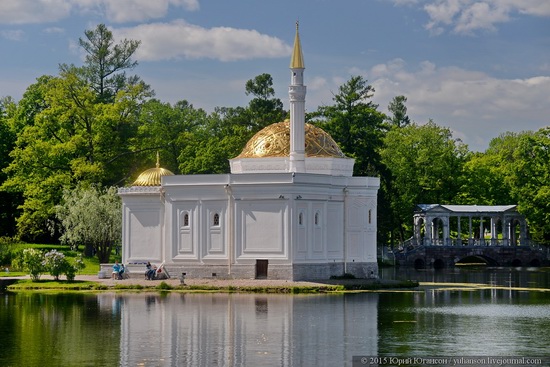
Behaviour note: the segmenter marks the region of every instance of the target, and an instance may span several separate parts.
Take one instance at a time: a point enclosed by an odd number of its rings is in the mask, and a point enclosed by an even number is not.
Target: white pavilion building
[[[186,277],[256,278],[299,280],[326,279],[348,273],[360,278],[373,278],[378,276],[376,251],[377,211],[377,194],[380,183],[378,177],[352,177],[354,160],[345,156],[331,137],[321,129],[305,123],[305,103],[306,87],[303,83],[304,61],[297,27],[290,67],[291,72],[290,99],[290,120],[268,126],[256,134],[247,144],[240,155],[230,161],[231,174],[191,175],[175,175],[159,166],[143,172],[131,187],[118,189],[123,203],[123,234],[122,260],[124,264],[163,263],[171,274],[186,273]]]

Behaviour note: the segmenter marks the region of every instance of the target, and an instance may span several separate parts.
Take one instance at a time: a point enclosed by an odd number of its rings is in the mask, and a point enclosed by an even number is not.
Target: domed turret
[[[254,135],[247,143],[243,150],[237,158],[253,158],[276,157],[287,157],[290,153],[290,120],[285,121],[267,126]],[[345,156],[331,136],[320,128],[310,124],[305,124],[305,157],[326,157],[345,158]]]
[[[148,169],[140,174],[131,186],[161,186],[161,177],[166,176],[170,176],[175,175],[171,171],[160,167],[159,159],[159,155],[157,152],[157,162],[155,168]]]

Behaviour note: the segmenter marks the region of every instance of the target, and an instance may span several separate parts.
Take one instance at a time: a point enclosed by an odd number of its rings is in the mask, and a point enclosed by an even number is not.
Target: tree
[[[312,122],[318,125],[330,134],[339,145],[343,152],[348,156],[355,159],[354,174],[359,176],[378,175],[383,171],[379,153],[382,146],[382,139],[387,129],[384,123],[385,115],[377,110],[378,106],[369,100],[373,95],[375,89],[360,76],[354,76],[339,88],[339,92],[333,96],[335,104],[331,106],[321,106],[315,113],[311,114]]]
[[[407,97],[401,95],[393,98],[389,104],[388,109],[392,116],[389,120],[390,124],[396,127],[403,127],[408,125],[411,123],[410,119],[407,114],[407,108],[404,103],[407,102]]]
[[[56,214],[61,226],[61,241],[72,246],[85,245],[88,253],[91,248],[97,255],[100,263],[108,262],[113,248],[121,243],[122,220],[121,211],[121,201],[117,194],[117,189],[113,187],[102,189],[95,186],[80,186],[72,190],[64,190],[62,203],[56,207]]]
[[[173,105],[154,99],[143,104],[139,117],[139,124],[137,136],[132,141],[132,149],[135,153],[136,159],[136,166],[131,169],[136,173],[155,166],[155,152],[159,152],[161,166],[170,170],[175,173],[180,171],[179,164],[194,158],[195,152],[192,157],[183,153],[189,145],[195,146],[196,131],[207,124],[208,117],[205,111],[201,109],[195,109],[193,105],[184,100],[178,102]]]
[[[140,41],[123,39],[119,44],[114,44],[114,40],[112,32],[103,24],[99,24],[94,30],[85,30],[85,38],[79,38],[79,45],[84,49],[87,54],[85,60],[86,64],[83,70],[85,76],[97,94],[98,102],[113,102],[116,94],[128,84],[137,84],[137,78],[135,77],[129,81],[125,74],[124,70],[128,69],[132,69],[137,65],[137,61],[133,61],[131,58],[140,45]]]
[[[11,127],[9,122],[16,108],[15,102],[9,97],[0,99],[0,186],[6,181],[7,177],[4,171],[11,161],[10,153],[15,144],[16,136],[15,132]],[[0,191],[0,236],[13,236],[15,233],[15,228],[17,208],[21,201],[20,195],[16,192]]]
[[[281,100],[277,98],[272,98],[275,94],[273,87],[273,81],[270,74],[265,73],[255,77],[255,78],[247,81],[245,85],[245,93],[247,96],[251,94],[255,97],[249,102],[250,120],[251,128],[257,131],[271,124],[283,121],[286,114],[283,108],[283,104]]]
[[[81,78],[77,68],[73,67],[60,72],[60,76],[43,79],[39,88],[44,102],[40,109],[33,109],[32,120],[23,125],[17,122],[13,125],[23,126],[17,137],[15,146],[11,153],[12,161],[5,171],[9,175],[2,188],[21,193],[25,202],[20,206],[22,213],[17,219],[18,233],[24,239],[33,241],[50,235],[47,226],[55,216],[54,206],[60,201],[63,188],[74,187],[78,182],[96,183],[107,185],[118,183],[128,177],[132,158],[130,140],[136,134],[138,116],[140,107],[148,96],[147,87],[141,84],[129,85],[119,91],[113,103],[97,103],[95,94],[86,81]],[[20,113],[15,115],[27,118],[28,113]]]
[[[205,124],[197,126],[192,133],[186,135],[187,143],[181,153],[179,160],[180,163],[179,168],[181,172],[185,174],[196,173],[228,173],[230,169],[228,160],[237,156],[256,130],[251,130],[247,124],[249,114],[247,109],[241,107],[231,108],[222,107],[217,109],[205,120]]]
[[[518,204],[518,211],[525,215],[528,221],[532,239],[541,244],[550,245],[550,126],[539,130],[533,134],[522,134],[517,150],[514,153],[514,159],[510,176],[512,193]]]
[[[512,196],[510,177],[513,170],[512,165],[515,159],[514,154],[518,147],[522,136],[529,133],[518,133],[506,132],[496,138],[492,139],[487,150],[483,153],[477,153],[469,154],[463,168],[463,172],[460,191],[457,197],[457,204],[501,205],[511,204],[517,202]]]
[[[443,204],[452,203],[459,190],[459,180],[461,176],[462,168],[467,152],[467,147],[459,141],[452,138],[451,130],[438,126],[430,120],[427,124],[419,126],[414,123],[404,127],[390,130],[384,140],[385,146],[381,152],[383,162],[391,174],[392,189],[390,202],[398,225],[399,236],[402,242],[411,232],[412,215],[415,205],[425,203],[438,203]]]

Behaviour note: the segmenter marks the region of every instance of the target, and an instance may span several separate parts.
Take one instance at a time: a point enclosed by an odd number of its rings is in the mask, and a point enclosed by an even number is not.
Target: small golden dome
[[[286,120],[282,122],[269,125],[254,135],[247,143],[243,150],[237,158],[251,158],[274,157],[280,157],[289,156],[290,152],[290,121]],[[345,156],[331,136],[319,127],[306,123],[305,126],[305,155],[308,157],[328,157],[345,158]]]
[[[160,167],[159,160],[159,156],[157,152],[157,162],[155,168],[148,169],[140,174],[131,186],[161,186],[161,176],[170,176],[175,175],[171,171]]]

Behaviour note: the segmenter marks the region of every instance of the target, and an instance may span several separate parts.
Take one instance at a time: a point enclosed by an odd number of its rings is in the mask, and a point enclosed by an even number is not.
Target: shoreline
[[[67,282],[64,278],[56,283],[50,275],[43,275],[38,282],[29,282],[30,276],[18,277],[8,277],[0,278],[0,283],[10,283],[5,288],[9,291],[37,291],[41,290],[78,291],[126,290],[137,291],[142,290],[146,291],[151,290],[179,291],[183,292],[202,291],[265,293],[318,293],[364,291],[373,291],[383,289],[416,288],[420,284],[415,281],[402,281],[375,279],[333,279],[314,281],[300,281],[257,279],[185,279],[184,285],[179,278],[171,278],[159,280],[147,280],[137,277],[120,280],[106,279],[99,278],[95,275],[77,275],[74,282]],[[18,285],[18,280],[25,280],[25,282]],[[78,287],[83,284],[87,287]]]

